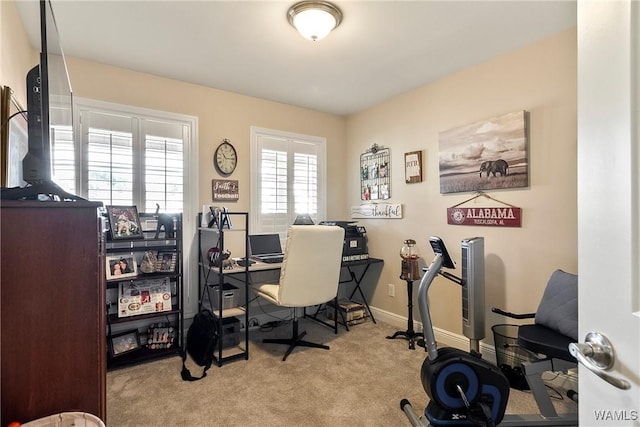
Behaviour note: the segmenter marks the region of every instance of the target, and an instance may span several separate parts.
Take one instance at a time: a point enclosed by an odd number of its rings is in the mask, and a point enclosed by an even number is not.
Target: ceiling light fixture
[[[339,8],[330,2],[322,1],[301,1],[290,7],[287,13],[288,20],[291,25],[298,30],[301,35],[309,40],[316,41],[325,37],[342,22],[342,13]]]

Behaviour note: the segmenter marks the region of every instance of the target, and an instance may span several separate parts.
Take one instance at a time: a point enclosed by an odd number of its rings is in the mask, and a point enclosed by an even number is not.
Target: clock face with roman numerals
[[[237,163],[237,154],[235,149],[228,140],[224,140],[222,144],[219,145],[215,152],[214,157],[214,163],[219,173],[223,175],[230,175],[235,170]]]

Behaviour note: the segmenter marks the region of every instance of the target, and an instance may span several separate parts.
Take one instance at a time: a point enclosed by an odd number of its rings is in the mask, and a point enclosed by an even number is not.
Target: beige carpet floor
[[[397,329],[382,322],[356,325],[348,332],[341,328],[337,335],[331,330],[310,320],[301,320],[301,329],[307,329],[309,340],[330,345],[330,351],[297,347],[285,362],[281,361],[285,346],[261,343],[264,337],[289,337],[291,330],[290,323],[266,333],[258,330],[250,332],[249,360],[234,361],[219,367],[213,365],[205,379],[195,382],[185,382],[180,378],[181,358],[174,357],[110,372],[107,376],[107,427],[160,426],[262,426],[410,426],[399,405],[401,399],[408,398],[416,410],[421,412],[429,401],[420,381],[420,369],[426,354],[422,348],[412,351],[403,339],[389,340],[385,338]],[[507,413],[536,413],[536,408],[530,393],[512,391]],[[577,405],[566,398],[554,401],[560,412],[577,411]],[[193,375],[199,375],[202,369],[188,359],[187,364]]]

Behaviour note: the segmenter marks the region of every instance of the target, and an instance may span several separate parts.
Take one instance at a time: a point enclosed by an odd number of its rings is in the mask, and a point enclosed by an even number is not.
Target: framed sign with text
[[[476,195],[447,209],[447,223],[451,225],[469,225],[482,226],[505,227],[521,227],[522,221],[522,209],[498,200],[482,192],[478,192]],[[487,199],[505,205],[498,207],[494,206],[480,207],[476,205],[468,207],[463,207],[462,205],[484,196]]]
[[[237,201],[239,198],[239,187],[238,180],[226,180],[212,179],[212,201]]]
[[[406,153],[404,158],[405,162],[405,183],[417,183],[422,182],[422,151],[414,151],[412,152]]]
[[[447,208],[447,223],[451,225],[470,225],[483,226],[506,227],[521,227],[521,220],[522,214],[520,208],[512,207],[458,207],[454,208]]]
[[[370,203],[357,206],[351,206],[351,219],[402,219],[403,217],[401,204],[380,203]]]

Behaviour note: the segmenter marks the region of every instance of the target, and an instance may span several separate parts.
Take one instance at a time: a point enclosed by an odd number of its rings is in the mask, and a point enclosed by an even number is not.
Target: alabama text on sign
[[[474,207],[472,208],[460,207],[454,208],[447,208],[447,223],[454,225],[468,225],[485,226],[508,227],[521,227],[521,209],[514,207],[490,207],[484,208]]]

